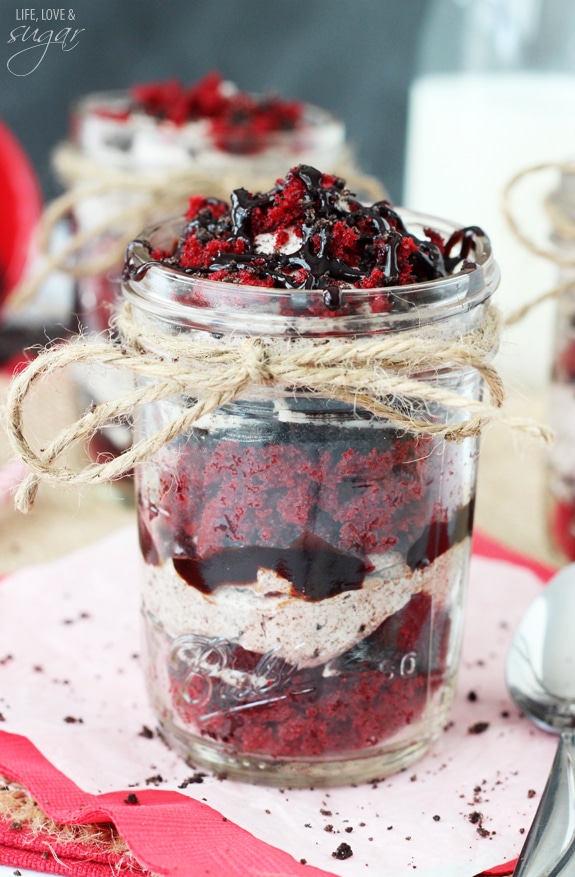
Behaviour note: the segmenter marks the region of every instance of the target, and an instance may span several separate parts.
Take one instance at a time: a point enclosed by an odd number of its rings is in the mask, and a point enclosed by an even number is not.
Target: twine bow
[[[53,153],[53,163],[58,176],[69,189],[51,203],[44,212],[37,231],[37,249],[43,265],[10,293],[9,306],[16,311],[33,298],[44,281],[54,272],[63,272],[75,278],[95,276],[117,267],[122,261],[126,246],[149,224],[183,211],[190,196],[199,195],[228,199],[231,191],[238,186],[238,172],[205,169],[189,167],[170,171],[145,172],[104,166],[86,156],[73,144],[63,143]],[[78,206],[89,199],[101,199],[106,214],[103,220],[73,233],[58,251],[51,251],[53,232],[60,222],[74,213]],[[375,201],[387,198],[386,190],[376,178],[359,172],[355,166],[351,152],[345,149],[334,172],[345,179],[350,188],[357,189]],[[266,190],[275,183],[275,176],[257,169],[243,169],[241,185],[253,192]]]
[[[16,492],[16,507],[25,513],[33,505],[39,484],[93,484],[117,479],[148,459],[171,440],[189,431],[202,417],[241,397],[253,386],[276,385],[284,391],[302,390],[361,407],[397,428],[454,441],[478,435],[487,424],[497,420],[550,441],[550,431],[527,420],[507,417],[500,411],[504,396],[502,381],[489,359],[499,337],[500,317],[494,306],[487,307],[484,321],[475,331],[454,340],[437,340],[430,331],[414,330],[367,338],[286,339],[238,337],[192,341],[184,336],[167,337],[135,322],[129,304],[124,304],[114,322],[121,344],[80,338],[42,352],[10,384],[5,412],[8,435],[13,448],[31,470]],[[39,379],[70,365],[87,363],[119,367],[143,378],[152,378],[121,398],[95,405],[73,424],[61,431],[45,448],[34,450],[24,435],[23,401]],[[74,444],[85,440],[115,419],[126,418],[143,406],[183,394],[191,401],[153,435],[139,440],[115,459],[90,463],[77,472],[58,462],[61,455]],[[443,369],[474,369],[484,378],[487,398],[475,401],[434,380]]]

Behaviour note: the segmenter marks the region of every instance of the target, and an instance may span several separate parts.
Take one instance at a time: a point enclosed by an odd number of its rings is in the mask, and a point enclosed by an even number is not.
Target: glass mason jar
[[[548,480],[550,497],[550,526],[552,539],[556,547],[571,561],[575,561],[575,172],[565,170],[561,175],[559,185],[551,197],[552,214],[555,218],[554,240],[557,247],[557,253],[566,260],[558,272],[558,282],[567,285],[557,300],[553,350],[553,358],[548,400],[550,424],[555,433],[555,441],[549,450]]]
[[[338,785],[372,779],[399,770],[423,754],[444,728],[453,697],[461,643],[464,600],[471,539],[479,439],[455,441],[407,430],[362,408],[319,393],[265,384],[250,384],[240,397],[205,416],[135,469],[143,575],[144,666],[150,697],[166,740],[191,761],[231,777],[271,785]],[[153,348],[166,365],[171,340],[213,345],[214,352],[247,339],[312,348],[340,341],[370,342],[386,335],[423,332],[431,339],[457,339],[481,325],[499,275],[486,237],[480,239],[475,269],[425,284],[368,290],[343,290],[338,314],[324,311],[321,290],[264,289],[194,278],[149,259],[149,249],[137,241],[131,245],[123,291],[139,331],[153,335]],[[135,439],[148,439],[202,396],[191,390],[147,406],[135,424]],[[481,397],[482,378],[470,368],[448,368],[411,376],[475,400]],[[422,403],[393,393],[389,404],[434,424],[455,423],[466,416],[433,402]],[[184,223],[171,220],[143,233],[152,250],[170,247]],[[432,225],[447,237],[455,229],[451,224],[401,213],[415,235]],[[392,311],[378,307],[383,297],[396,302]]]
[[[167,118],[159,119],[140,110],[134,112],[130,92],[120,91],[89,94],[72,108],[71,141],[55,154],[56,167],[65,185],[88,184],[88,188],[101,177],[104,188],[76,199],[73,212],[74,232],[91,236],[91,241],[82,251],[82,257],[95,262],[116,251],[118,263],[78,279],[76,286],[76,309],[80,326],[88,333],[106,333],[114,305],[119,296],[122,257],[125,245],[146,223],[158,221],[184,208],[185,198],[163,206],[146,185],[178,173],[188,173],[185,186],[180,185],[177,191],[226,198],[231,190],[242,185],[265,191],[291,166],[302,162],[352,175],[343,122],[325,110],[310,104],[301,104],[301,115],[292,130],[255,132],[259,139],[256,143],[240,131],[217,136],[211,132],[209,117],[178,124]],[[95,370],[75,367],[75,381],[81,407],[109,400],[117,390],[118,375],[105,369]],[[91,441],[90,452],[93,457],[115,456],[131,444],[131,423],[119,423],[112,429],[98,431]],[[123,497],[132,495],[129,483]],[[136,209],[133,217],[128,216],[131,208]]]
[[[553,265],[528,253],[509,227],[501,203],[502,192],[518,171],[541,163],[568,160],[575,142],[575,7],[572,0],[428,0],[421,27],[416,71],[409,95],[404,202],[413,209],[453,217],[463,224],[473,222],[488,230],[501,267],[502,280],[498,295],[501,307],[512,312],[555,283]],[[549,301],[506,330],[506,342],[498,356],[498,367],[513,385],[545,391],[552,359],[553,307]],[[545,179],[536,178],[518,201],[517,211],[523,231],[535,241],[546,233],[532,205],[545,197]],[[466,112],[466,126],[455,125],[447,139],[437,120],[456,117],[458,111]],[[469,167],[481,167],[481,173],[469,175]],[[458,184],[463,177],[469,180],[465,187]]]

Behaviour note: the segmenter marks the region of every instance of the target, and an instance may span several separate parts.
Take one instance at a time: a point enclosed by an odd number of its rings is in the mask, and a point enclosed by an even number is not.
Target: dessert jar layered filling
[[[483,366],[471,367],[462,339],[473,338],[478,362],[491,355],[488,300],[499,279],[484,232],[398,211],[385,200],[364,206],[341,179],[307,165],[298,165],[266,193],[235,189],[228,203],[211,197],[192,196],[185,216],[146,230],[128,247],[123,277],[126,305],[118,326],[149,359],[159,357],[162,380],[152,389],[159,401],[143,407],[135,422],[135,438],[154,445],[153,457],[135,471],[144,574],[143,603],[148,688],[166,738],[192,760],[256,782],[341,784],[391,773],[423,753],[445,724],[454,688],[473,512],[477,441],[467,409],[481,397]]]
[[[340,120],[327,111],[302,101],[285,99],[275,94],[250,95],[214,71],[189,87],[175,80],[137,85],[126,91],[90,94],[77,104],[73,122],[73,137],[87,156],[108,166],[143,171],[194,167],[212,172],[225,172],[240,167],[246,175],[257,167],[268,173],[280,173],[295,162],[306,161],[332,168],[341,160],[345,141],[345,128]]]
[[[449,443],[435,437],[410,435],[332,400],[283,398],[272,401],[243,401],[203,419],[190,433],[162,451],[156,467],[147,467],[138,480],[139,529],[145,569],[143,599],[148,637],[150,691],[159,713],[166,725],[238,754],[256,754],[274,759],[338,759],[352,752],[358,757],[421,735],[436,736],[450,705],[461,630],[461,605],[472,529],[475,442]]]
[[[569,560],[575,560],[575,286],[563,294],[559,301],[555,332],[555,346],[548,402],[550,424],[555,431],[555,440],[549,451],[549,475],[548,480],[551,496],[550,523],[553,542]]]

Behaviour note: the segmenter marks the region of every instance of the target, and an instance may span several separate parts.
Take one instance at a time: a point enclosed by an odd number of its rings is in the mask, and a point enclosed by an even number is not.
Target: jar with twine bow
[[[558,179],[555,187],[545,199],[544,207],[551,229],[550,242],[546,246],[527,237],[510,209],[508,214],[512,228],[526,247],[538,255],[555,263],[557,267],[557,285],[543,294],[539,299],[526,306],[525,311],[546,299],[556,299],[552,360],[548,391],[548,420],[554,432],[555,440],[549,449],[548,481],[550,534],[554,544],[570,561],[575,561],[575,165],[571,163],[556,163],[527,168],[510,183],[510,190],[532,174],[552,172]]]
[[[549,452],[549,464],[548,477],[550,500],[550,531],[554,543],[570,561],[575,561],[575,165],[565,165],[561,171],[559,184],[548,200],[559,264],[558,272],[561,291],[557,301],[554,335],[552,367],[549,390],[549,419],[555,433],[555,441]]]
[[[359,171],[347,142],[344,123],[328,112],[310,104],[282,100],[276,96],[246,95],[214,72],[187,89],[175,81],[136,86],[130,91],[89,94],[72,108],[71,139],[59,145],[53,153],[53,166],[66,191],[49,206],[41,222],[38,240],[44,268],[27,278],[11,295],[11,307],[17,310],[32,299],[42,283],[53,271],[62,271],[75,279],[76,311],[84,332],[105,333],[120,289],[121,266],[126,245],[143,227],[184,210],[188,196],[195,194],[224,198],[240,183],[253,191],[265,191],[293,164],[305,161],[346,177],[357,191],[374,200],[386,196],[381,182]],[[96,374],[79,365],[73,371],[80,406],[110,399],[110,374],[104,369]],[[91,453],[119,453],[131,444],[130,424],[122,424],[110,433],[96,433],[91,443]],[[61,248],[53,250],[54,229],[69,219],[71,231]],[[122,481],[122,495],[132,497],[131,482]],[[256,124],[249,126],[250,113],[257,115]],[[221,131],[224,116],[227,128]],[[113,384],[122,379],[115,374]],[[293,116],[289,126],[284,119]]]
[[[121,306],[113,322],[117,343],[80,340],[42,353],[11,384],[6,417],[13,445],[32,470],[16,495],[20,509],[29,509],[40,483],[83,484],[118,478],[134,466],[143,572],[144,666],[150,697],[166,740],[193,762],[246,781],[292,786],[335,785],[373,779],[405,767],[426,751],[447,723],[459,659],[480,434],[485,424],[502,418],[503,386],[491,362],[499,338],[499,317],[490,300],[500,278],[487,237],[476,230],[473,259],[461,272],[425,282],[380,288],[339,288],[337,303],[326,299],[326,289],[248,287],[193,274],[150,254],[170,252],[184,225],[183,217],[151,227],[129,246]],[[90,408],[82,418],[38,451],[25,436],[22,402],[31,388],[46,372],[87,361],[125,369],[136,375],[136,387],[127,395]],[[74,471],[60,460],[66,449],[108,423],[129,416],[134,418],[134,443],[121,455]],[[402,213],[402,220],[420,241],[438,233],[446,240],[456,228],[449,223]],[[512,420],[512,424],[533,431],[534,426]]]
[[[575,561],[575,290],[575,164],[571,162],[544,162],[524,167],[508,181],[503,191],[502,210],[510,229],[526,250],[555,266],[557,282],[507,316],[506,325],[512,325],[519,322],[543,303],[551,301],[555,303],[551,366],[548,377],[546,403],[548,419],[554,440],[549,447],[546,485],[549,531],[552,542],[569,560]],[[532,212],[546,222],[547,229],[538,236],[528,234],[517,206],[516,194],[526,183],[538,178],[539,183],[551,176],[554,182],[543,189],[543,196]]]

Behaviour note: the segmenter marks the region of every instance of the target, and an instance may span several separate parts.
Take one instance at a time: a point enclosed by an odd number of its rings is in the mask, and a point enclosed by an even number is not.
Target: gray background
[[[343,119],[362,170],[381,177],[396,204],[401,202],[407,92],[414,71],[417,41],[423,14],[430,0],[73,0],[64,8],[73,10],[76,20],[62,25],[85,28],[74,51],[63,52],[59,46],[50,46],[38,69],[26,76],[14,76],[6,65],[17,46],[7,43],[12,29],[24,23],[16,19],[17,11],[27,6],[40,10],[61,5],[53,0],[0,0],[0,117],[17,134],[34,164],[48,199],[59,192],[50,170],[50,149],[67,134],[69,108],[74,99],[91,91],[126,87],[134,82],[176,77],[189,84],[211,69],[218,69],[242,89],[257,92],[275,90],[287,97],[304,99],[333,111]],[[60,30],[61,23],[37,22],[31,28]]]

